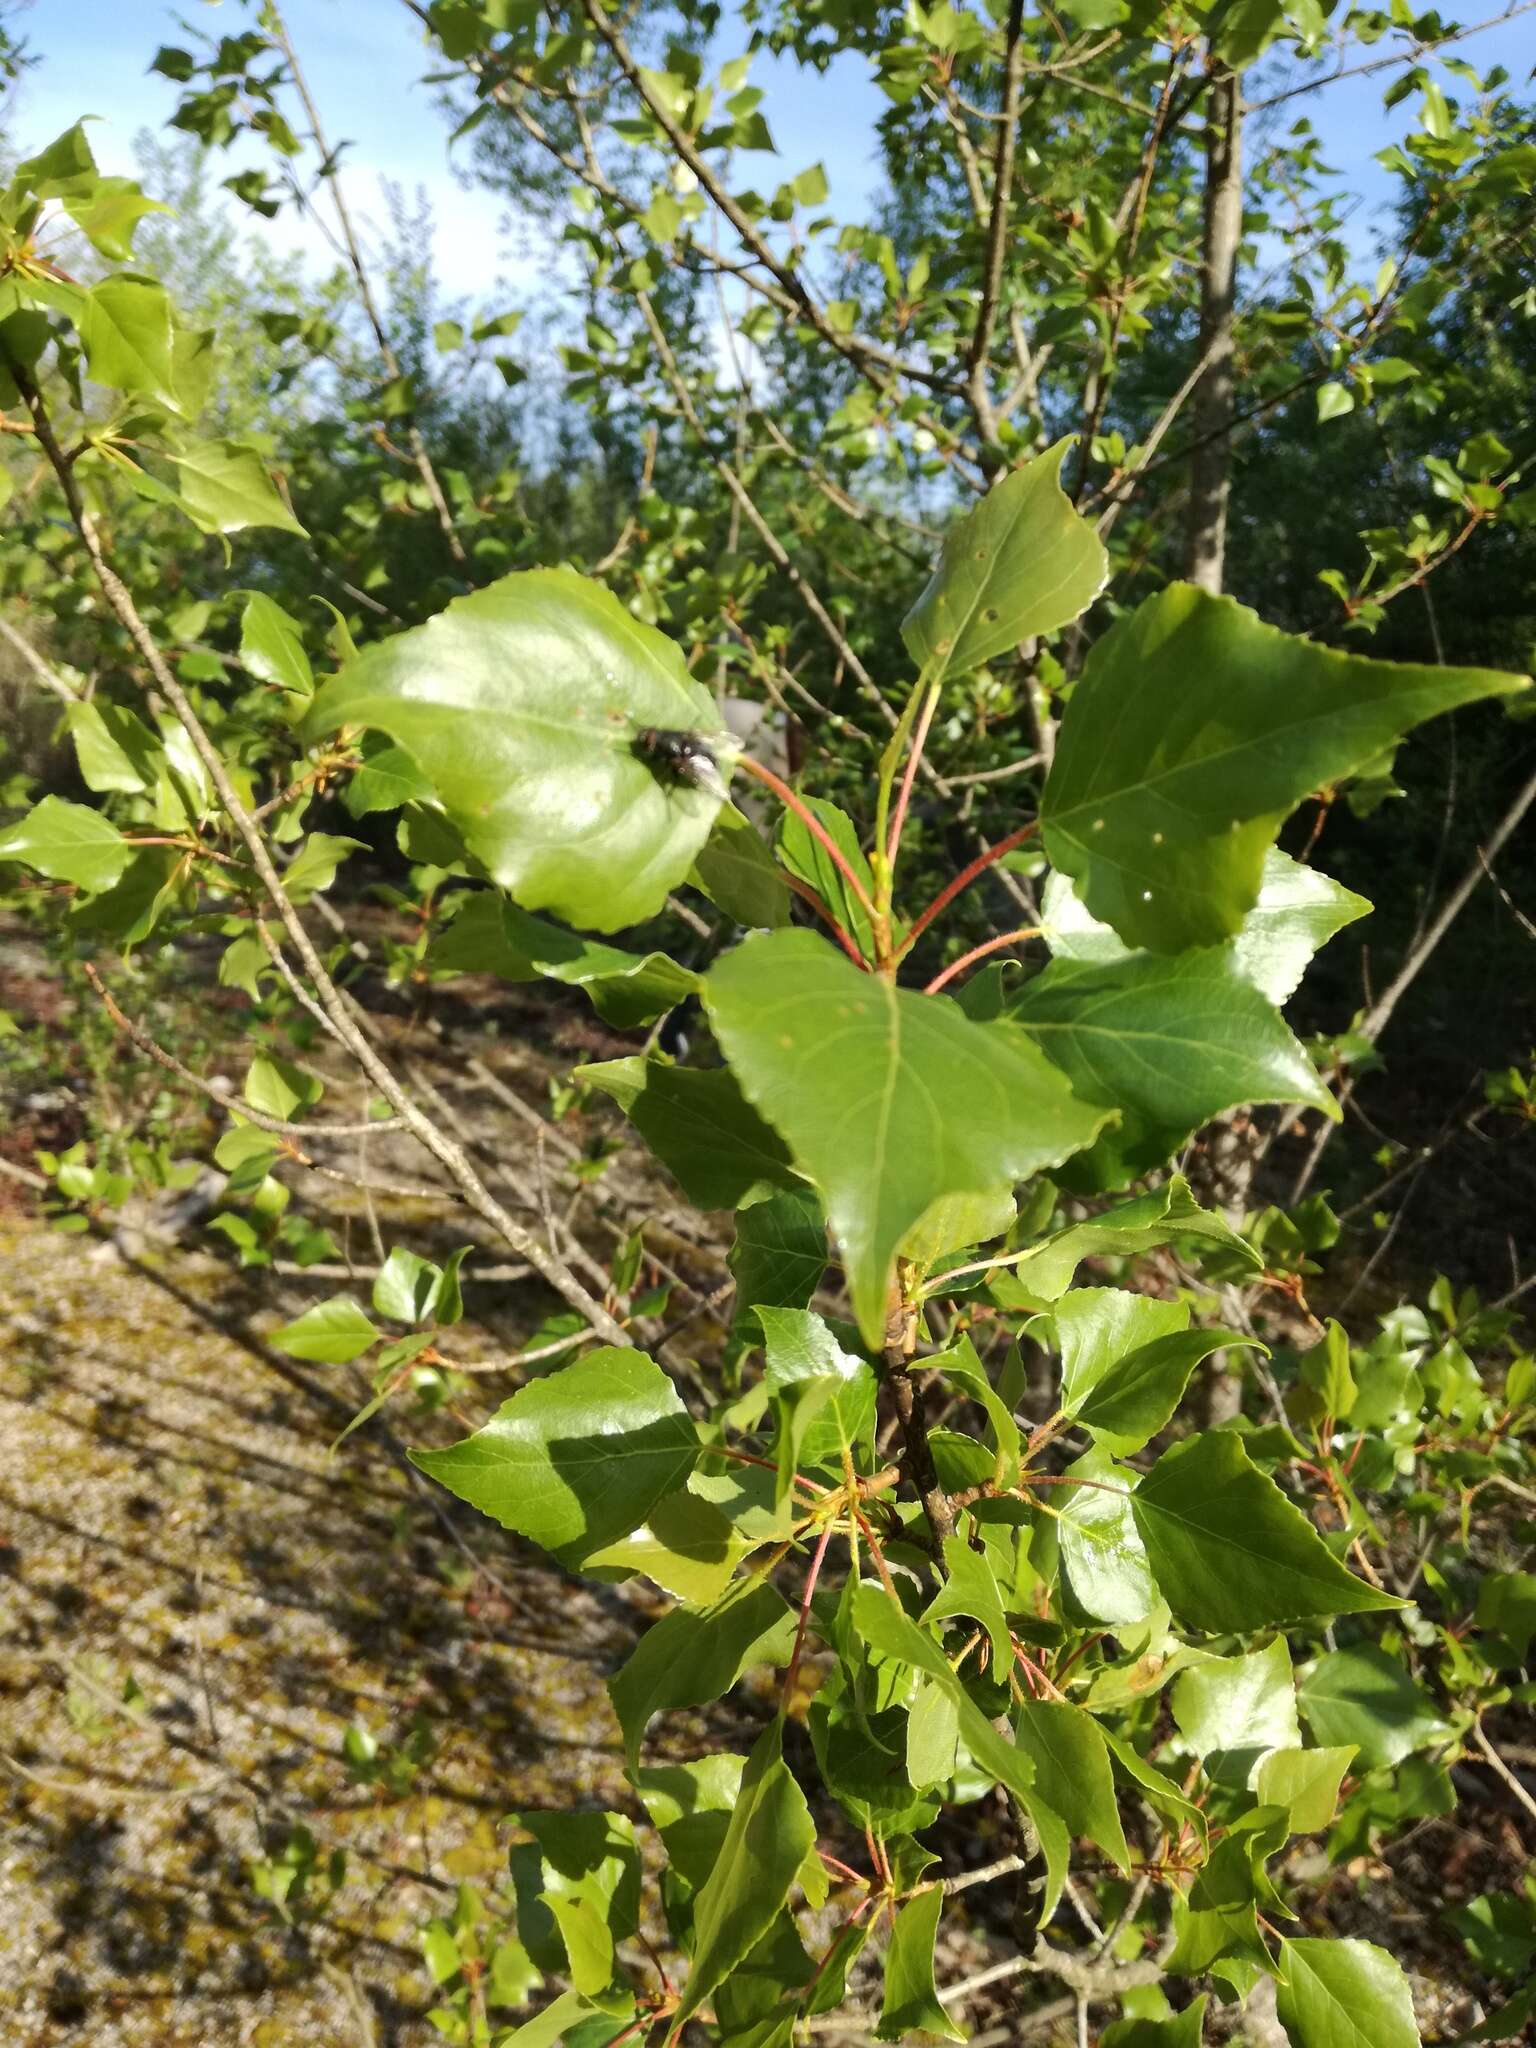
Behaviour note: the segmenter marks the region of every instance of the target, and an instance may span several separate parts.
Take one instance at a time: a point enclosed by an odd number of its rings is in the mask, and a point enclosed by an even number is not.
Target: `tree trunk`
[[[1205,132],[1206,161],[1199,358],[1204,366],[1192,397],[1192,420],[1196,444],[1192,451],[1185,573],[1191,582],[1216,595],[1222,590],[1230,471],[1230,438],[1224,429],[1234,410],[1234,316],[1237,263],[1242,231],[1241,92],[1239,75],[1211,56]]]
[[[1242,232],[1241,89],[1238,75],[1211,55],[1205,131],[1206,169],[1202,255],[1199,360],[1204,364],[1191,400],[1195,446],[1192,450],[1185,569],[1188,580],[1212,594],[1222,593],[1230,474],[1230,434],[1225,430],[1234,410],[1234,318],[1237,265]],[[1245,1209],[1258,1154],[1259,1134],[1250,1112],[1240,1109],[1208,1128],[1190,1170],[1198,1198],[1239,1218]],[[1214,1427],[1240,1413],[1242,1382],[1221,1352],[1204,1365],[1196,1405],[1202,1427]]]

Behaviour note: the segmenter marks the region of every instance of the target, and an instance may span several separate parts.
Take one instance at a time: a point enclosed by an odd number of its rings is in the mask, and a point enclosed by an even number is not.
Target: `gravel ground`
[[[359,1435],[333,1460],[326,1449],[350,1411],[320,1379],[294,1371],[217,1307],[227,1285],[212,1259],[175,1252],[141,1260],[8,1219],[0,1224],[0,1698],[0,2014],[5,2048],[412,2048],[435,2040],[416,1932],[465,1879],[492,1886],[505,1866],[501,1819],[514,1807],[621,1797],[619,1744],[602,1681],[633,1640],[631,1611],[524,1557],[484,1523],[448,1529],[384,1442]],[[348,1856],[347,1880],[323,1920],[304,1931],[285,1928],[255,1892],[250,1872],[297,1824]],[[414,1712],[431,1731],[436,1752],[403,1798],[351,1781],[340,1748],[350,1722],[397,1740]],[[143,1700],[126,1714],[118,1704],[130,1677]],[[479,1571],[458,1545],[495,1552]]]

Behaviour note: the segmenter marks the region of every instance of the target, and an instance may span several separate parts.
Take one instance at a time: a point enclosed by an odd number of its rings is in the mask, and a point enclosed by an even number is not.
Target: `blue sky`
[[[437,270],[447,294],[492,299],[499,279],[515,284],[535,267],[505,232],[505,202],[459,183],[450,160],[446,127],[420,80],[433,64],[400,0],[285,0],[285,14],[332,139],[353,142],[347,162],[348,191],[364,219],[382,220],[381,178],[424,191],[437,215]],[[133,135],[143,127],[158,128],[173,110],[178,88],[146,70],[158,43],[186,41],[173,9],[151,0],[39,0],[23,18],[26,36],[43,61],[25,82],[11,113],[12,144],[35,148],[85,112],[105,117],[91,132],[98,157],[106,170],[133,171]],[[858,219],[877,180],[872,126],[885,102],[856,61],[841,61],[822,75],[759,55],[751,81],[762,88],[780,157],[757,173],[764,184],[821,161],[831,183],[831,211]],[[1390,197],[1392,183],[1373,161],[1374,154],[1412,125],[1413,103],[1382,113],[1383,77],[1344,79],[1286,110],[1312,117],[1332,162],[1361,203],[1351,235],[1364,250],[1370,219]],[[1536,63],[1536,13],[1526,13],[1472,39],[1458,50],[1482,70],[1499,60],[1521,81]],[[213,34],[243,26],[246,10],[208,0],[185,0],[181,12]],[[285,218],[264,232],[318,261],[325,253],[313,231]],[[719,38],[718,55],[734,55],[728,31]]]

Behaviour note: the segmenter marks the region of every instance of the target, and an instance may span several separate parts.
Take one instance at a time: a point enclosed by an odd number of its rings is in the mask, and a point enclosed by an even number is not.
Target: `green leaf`
[[[375,1312],[392,1320],[408,1324],[424,1322],[431,1316],[443,1279],[443,1269],[404,1247],[398,1246],[391,1250],[374,1281],[371,1299]]]
[[[630,1534],[592,1554],[585,1562],[590,1569],[608,1567],[628,1574],[643,1573],[677,1598],[701,1606],[721,1597],[748,1545],[716,1507],[689,1491],[683,1490],[665,1496],[652,1507],[646,1520]]]
[[[1232,943],[1232,957],[1238,972],[1276,1005],[1283,1005],[1296,990],[1311,959],[1339,930],[1369,913],[1372,904],[1316,870],[1298,862],[1274,846],[1265,853],[1259,894]],[[1091,918],[1068,875],[1052,871],[1042,893],[1042,921],[1052,954],[1101,964],[1129,958],[1129,950],[1110,926]]]
[[[717,1602],[702,1611],[677,1608],[646,1632],[622,1668],[607,1683],[623,1735],[628,1764],[636,1764],[647,1724],[654,1715],[667,1710],[709,1703],[723,1696],[753,1663],[786,1664],[793,1644],[797,1620],[778,1593],[759,1578],[734,1581]]]
[[[1316,1742],[1326,1745],[1352,1745],[1358,1752],[1364,1769],[1396,1766],[1412,1753],[1448,1741],[1452,1731],[1432,1696],[1413,1680],[1399,1659],[1370,1643],[1322,1654],[1305,1674],[1298,1691],[1299,1707]]]
[[[913,1786],[920,1791],[945,1783],[955,1775],[959,1726],[958,1706],[952,1695],[931,1678],[920,1682],[908,1715],[905,1756],[908,1776]]]
[[[667,1375],[639,1351],[606,1347],[519,1389],[478,1432],[443,1451],[412,1451],[412,1462],[465,1501],[574,1566],[639,1526],[659,1500],[685,1482],[700,1448],[694,1426]]]
[[[1109,923],[1127,943],[1163,953],[1216,944],[1237,931],[1260,893],[1265,852],[1286,816],[1305,796],[1356,771],[1416,723],[1459,704],[1524,688],[1524,679],[1483,670],[1393,664],[1327,649],[1276,630],[1233,601],[1175,583],[1116,624],[1094,647],[1065,711],[1041,810],[1045,847],[1053,865],[1075,878],[1090,914]]]
[[[1324,424],[1336,418],[1347,415],[1355,409],[1355,395],[1347,385],[1330,381],[1319,386],[1316,395],[1318,424]]]
[[[967,1539],[959,1534],[946,1537],[943,1547],[945,1582],[921,1615],[925,1626],[958,1614],[979,1621],[990,1639],[995,1671],[1004,1673],[1012,1667],[1013,1650],[1008,1623],[997,1581],[984,1553],[971,1549]]]
[[[705,1210],[742,1208],[779,1188],[803,1188],[783,1141],[745,1100],[736,1077],[726,1069],[697,1070],[674,1067],[664,1061],[634,1057],[576,1068],[574,1077],[610,1095],[695,1206]]]
[[[497,2048],[557,2048],[562,2041],[570,2048],[576,2039],[575,2029],[581,2021],[601,2020],[612,2025],[616,2034],[624,2030],[623,2017],[610,2014],[606,2005],[600,2009],[575,1990],[560,1994],[552,2003],[530,2019],[497,2036]]]
[[[688,880],[728,917],[747,928],[777,928],[790,922],[789,892],[773,854],[754,824],[731,804],[721,805],[708,837],[697,856]]]
[[[1118,1359],[1068,1412],[1114,1455],[1125,1456],[1141,1448],[1169,1422],[1179,1403],[1191,1372],[1200,1361],[1224,1346],[1268,1349],[1255,1339],[1219,1329],[1197,1329],[1171,1332],[1139,1346]]]
[[[1072,441],[1070,436],[1019,468],[995,486],[947,535],[938,567],[901,627],[909,654],[933,682],[971,671],[1026,639],[1075,620],[1101,592],[1108,575],[1108,557],[1092,526],[1078,514],[1059,485],[1060,470]]]
[[[119,880],[107,891],[72,903],[65,919],[69,930],[99,934],[125,950],[141,943],[150,934],[183,887],[177,878],[183,856],[171,848],[147,847],[136,851]]]
[[[1065,1822],[1069,1835],[1094,1841],[1123,1873],[1130,1873],[1130,1857],[1118,1812],[1109,1755],[1102,1731],[1090,1715],[1072,1704],[1031,1700],[1020,1709],[1014,1720],[1016,1740],[1033,1761],[1035,1790],[1038,1798]]]
[[[1131,1511],[1130,1497],[1140,1477],[1131,1469],[1117,1466],[1105,1451],[1097,1447],[1067,1467],[1062,1477],[1079,1483],[1060,1489],[1058,1530],[1062,1569],[1067,1589],[1077,1607],[1090,1619],[1121,1625],[1143,1620],[1151,1611],[1157,1597],[1145,1551]]]
[[[122,874],[134,852],[115,827],[93,809],[49,795],[0,836],[0,860],[14,860],[50,878],[70,882],[83,889],[97,891],[110,887]]]
[[[136,182],[125,177],[95,176],[64,187],[59,194],[61,204],[94,247],[112,263],[131,262],[133,237],[139,220],[149,213],[170,213],[170,207],[146,196]]]
[[[293,1120],[296,1111],[314,1106],[324,1094],[324,1083],[316,1076],[273,1054],[258,1051],[251,1060],[242,1085],[242,1096],[252,1107],[270,1116],[286,1121]]]
[[[99,697],[91,702],[77,701],[68,706],[66,715],[82,779],[90,790],[97,793],[118,792],[139,793],[152,788],[163,753],[157,736],[134,714]]]
[[[354,851],[366,850],[366,842],[351,837],[317,832],[309,835],[302,843],[295,857],[283,872],[284,887],[291,900],[299,902],[330,887],[342,862]]]
[[[631,1823],[624,1815],[601,1812],[521,1812],[511,1818],[535,1837],[538,1862],[538,1902],[548,1910],[560,1938],[573,1987],[586,1997],[606,1992],[615,1975],[615,1943],[632,1937],[640,1920],[641,1866]],[[525,1913],[525,1900],[533,1890],[532,1858],[513,1854],[514,1876],[522,1880],[518,1885],[520,1921]]]
[[[750,1753],[720,1855],[694,1903],[695,1942],[692,1968],[675,2017],[676,2025],[698,2010],[731,1974],[776,1920],[803,1861],[814,1845],[816,1830],[804,1797],[781,1755],[781,1724],[776,1720],[765,1729]]]
[[[428,623],[370,647],[318,692],[303,731],[308,742],[352,724],[388,731],[427,774],[464,841],[492,878],[530,909],[549,908],[573,924],[610,932],[654,915],[694,863],[719,810],[720,797],[671,776],[636,751],[641,728],[696,730],[729,753],[735,744],[721,731],[711,695],[688,675],[678,646],[632,617],[604,587],[561,568],[514,574],[455,602]]]
[[[777,843],[779,857],[788,873],[812,887],[867,959],[875,955],[871,918],[827,848],[795,812],[786,810],[781,817]],[[835,803],[816,797],[802,799],[808,812],[816,817],[872,900],[875,885],[869,862],[860,846],[857,830],[851,818]]]
[[[1255,1272],[1262,1270],[1262,1256],[1217,1213],[1200,1208],[1183,1177],[1175,1174],[1162,1186],[1082,1222],[1069,1224],[1039,1241],[991,1278],[994,1291],[1008,1284],[1011,1272],[1015,1294],[1033,1298],[1021,1305],[1057,1300],[1069,1285],[1079,1263],[1087,1257],[1132,1258],[1169,1243],[1213,1246],[1244,1261]]]
[[[1203,2035],[1203,2019],[1208,2000],[1208,1994],[1201,1994],[1184,2011],[1166,2018],[1137,2017],[1117,2021],[1105,2028],[1099,2038],[1099,2048],[1199,2048]]]
[[[1009,1405],[994,1388],[969,1336],[964,1334],[948,1351],[925,1361],[926,1368],[938,1370],[951,1384],[960,1387],[986,1414],[992,1447],[998,1451],[997,1484],[1006,1487],[1017,1484],[1022,1435]]]
[[[193,442],[171,457],[179,472],[180,504],[204,532],[226,534],[252,527],[274,528],[304,536],[305,531],[280,498],[259,455],[252,449],[230,439]]]
[[[873,1437],[877,1388],[874,1373],[867,1361],[845,1354],[822,1318],[806,1311],[762,1305],[757,1312],[766,1347],[765,1383],[777,1424],[776,1442],[781,1493],[789,1488],[796,1470],[829,1462],[840,1467],[842,1454]]]
[[[240,659],[248,674],[307,699],[314,690],[313,672],[297,622],[271,598],[259,592],[248,595],[241,617]]]
[[[892,1264],[906,1233],[946,1194],[986,1192],[1060,1160],[1092,1140],[1104,1116],[1079,1104],[1049,1063],[1009,1028],[974,1023],[946,999],[915,994],[861,972],[814,933],[789,931],[752,937],[713,967],[705,982],[705,998],[717,1036],[749,1102],[784,1136],[797,1162],[818,1187],[843,1256],[860,1331],[868,1343],[880,1341]]]
[[[488,891],[469,897],[428,955],[428,966],[436,972],[489,972],[516,983],[544,977],[584,990],[604,1020],[625,1031],[652,1022],[699,988],[699,977],[658,951],[638,955],[574,934],[528,914],[500,893]]]
[[[1250,1460],[1241,1443],[1231,1434],[1208,1433],[1171,1447],[1144,1477],[1132,1498],[1132,1509],[1155,1581],[1176,1617],[1187,1626],[1213,1633],[1244,1632],[1293,1620],[1398,1608],[1404,1603],[1352,1576],[1329,1550],[1308,1520]]]
[[[1291,1832],[1299,1834],[1319,1833],[1328,1828],[1334,1819],[1342,1779],[1357,1751],[1351,1746],[1310,1749],[1282,1748],[1271,1750],[1259,1763],[1254,1789],[1260,1804],[1284,1807],[1289,1811]]]
[[[934,1943],[944,1903],[943,1887],[935,1887],[907,1901],[896,1913],[885,1961],[884,1998],[875,2037],[880,2041],[901,2042],[913,2031],[957,2042],[964,2042],[968,2036],[939,2002],[934,1976]]]
[[[342,802],[351,817],[358,819],[379,811],[393,809],[434,796],[431,784],[404,750],[392,745],[385,745],[365,757],[342,793]]]
[[[739,1328],[757,1307],[806,1308],[820,1285],[827,1265],[826,1228],[818,1200],[807,1187],[779,1190],[741,1210],[737,1216],[736,1237],[727,1261],[736,1283],[735,1319]]]
[[[1383,1949],[1358,1939],[1302,1939],[1282,1941],[1278,1966],[1277,2014],[1293,2048],[1417,2048],[1420,2041],[1409,1982],[1399,1964]]]
[[[1261,1762],[1269,1750],[1299,1750],[1301,1739],[1291,1661],[1285,1639],[1278,1636],[1263,1649],[1231,1657],[1206,1659],[1180,1673],[1171,1692],[1172,1716],[1214,1782],[1249,1789],[1257,1782]]]
[[[1061,1069],[1082,1101],[1121,1111],[1121,1119],[1074,1170],[1069,1185],[1113,1186],[1162,1164],[1193,1131],[1231,1106],[1273,1101],[1305,1103],[1337,1118],[1338,1109],[1305,1052],[1273,1006],[1239,971],[1230,946],[1165,957],[1145,952],[1104,967],[1057,958],[1009,1002],[1006,1012]]]
[[[337,1296],[311,1307],[298,1318],[270,1334],[268,1344],[291,1357],[319,1363],[347,1363],[367,1350],[381,1334],[360,1306],[348,1296]]]
[[[130,396],[152,398],[175,409],[177,402],[173,370],[171,305],[165,288],[153,280],[122,273],[108,278],[88,290],[79,325],[90,380]]]

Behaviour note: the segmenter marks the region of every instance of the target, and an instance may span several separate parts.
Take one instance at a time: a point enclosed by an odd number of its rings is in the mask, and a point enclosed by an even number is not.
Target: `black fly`
[[[635,734],[634,751],[638,757],[671,780],[688,784],[724,802],[728,794],[715,754],[705,735],[692,731],[645,727]]]

